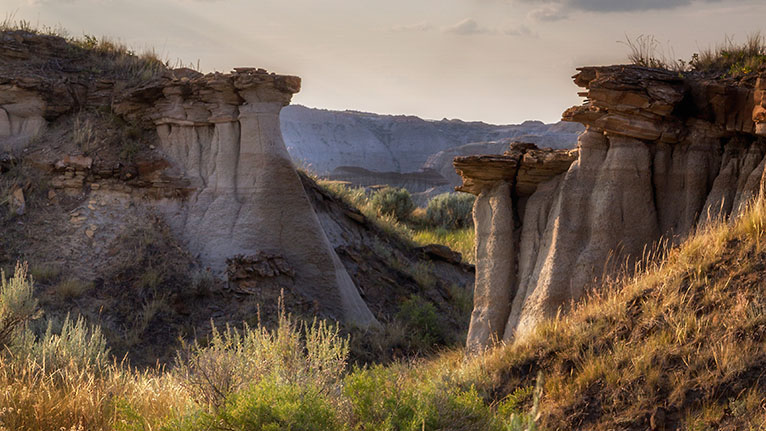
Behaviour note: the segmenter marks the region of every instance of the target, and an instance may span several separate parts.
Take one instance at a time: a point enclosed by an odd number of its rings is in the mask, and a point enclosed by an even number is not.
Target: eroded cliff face
[[[194,191],[185,201],[164,200],[159,205],[172,227],[178,230],[194,252],[208,265],[219,271],[226,269],[226,259],[238,255],[255,255],[259,253],[278,255],[292,268],[293,280],[285,280],[316,300],[324,310],[332,310],[347,321],[364,327],[373,324],[375,320],[329,242],[308,200],[282,140],[279,124],[279,113],[299,86],[298,78],[275,76],[254,70],[242,69],[233,74],[164,85],[161,97],[153,103],[149,116],[157,127],[161,148],[192,183]]]
[[[364,328],[377,323],[323,231],[286,150],[279,127],[279,112],[300,88],[300,78],[273,74],[260,69],[241,68],[227,74],[217,73],[205,75],[189,70],[163,70],[132,82],[116,73],[93,72],[87,61],[95,61],[96,55],[68,44],[64,39],[21,32],[2,33],[0,76],[0,152],[11,154],[34,154],[34,164],[53,173],[52,185],[70,194],[120,194],[128,206],[147,206],[163,215],[168,225],[200,262],[217,273],[240,276],[243,271],[261,288],[288,287],[312,301],[324,314]],[[152,149],[132,163],[108,155],[110,149],[76,149],[79,154],[70,157],[67,152],[74,149],[67,133],[59,144],[34,142],[48,126],[59,127],[60,116],[100,110],[116,119],[139,125],[137,134],[146,133]],[[263,270],[275,262],[277,270]],[[30,73],[30,68],[39,68],[40,73]]]
[[[537,323],[565,309],[610,270],[631,264],[663,237],[674,243],[685,237],[693,228],[714,218],[734,215],[760,192],[766,152],[766,141],[758,135],[763,132],[763,84],[753,76],[738,80],[708,80],[694,76],[682,77],[675,73],[632,66],[584,67],[573,79],[584,89],[585,104],[566,110],[563,119],[583,123],[587,129],[579,138],[577,153],[548,152],[540,159],[541,151],[515,143],[504,157],[456,157],[455,167],[465,180],[461,189],[478,195],[474,211],[477,233],[477,276],[474,312],[466,345],[474,351],[491,345],[492,339],[510,341],[532,330]]]

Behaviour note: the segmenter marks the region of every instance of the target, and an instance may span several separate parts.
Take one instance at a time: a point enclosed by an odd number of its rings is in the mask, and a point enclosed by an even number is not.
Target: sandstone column
[[[467,340],[467,349],[474,352],[490,346],[493,340],[501,340],[510,309],[516,275],[516,253],[513,235],[514,231],[513,208],[510,183],[502,181],[481,192],[475,201],[473,213],[476,230],[475,244],[477,259],[474,293],[474,305]]]
[[[242,247],[281,253],[290,263],[299,263],[300,267],[296,268],[296,284],[308,295],[317,299],[325,310],[339,310],[347,322],[366,327],[377,323],[329,242],[308,200],[282,140],[279,122],[279,113],[283,104],[275,102],[262,101],[257,89],[248,89],[240,93],[247,103],[240,106],[239,120],[241,128],[240,147],[236,176],[236,186],[242,205],[232,231],[237,233],[236,241],[243,241]]]

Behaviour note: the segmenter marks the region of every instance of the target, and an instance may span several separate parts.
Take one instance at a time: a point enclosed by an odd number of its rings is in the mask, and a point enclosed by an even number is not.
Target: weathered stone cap
[[[676,106],[684,98],[686,87],[684,80],[675,73],[669,71],[629,65],[578,68],[579,73],[573,76],[574,83],[588,90],[579,94],[586,98],[584,105],[572,107],[563,113],[562,117],[564,121],[578,122],[596,129],[646,140],[660,140],[668,142],[677,142],[683,126],[670,117]]]
[[[294,93],[300,91],[302,81],[298,76],[281,75],[254,68],[236,68],[232,73],[191,74],[187,68],[179,73],[180,77],[171,72],[160,79],[153,80],[141,86],[129,89],[117,94],[112,103],[113,112],[130,119],[146,120],[156,124],[167,122],[183,122],[192,125],[200,125],[212,122],[234,121],[238,115],[237,107],[245,103],[244,93],[251,90],[257,94],[258,99],[287,105]]]
[[[608,134],[625,136],[642,140],[675,143],[684,139],[689,119],[706,121],[719,130],[715,133],[722,136],[733,133],[754,133],[756,123],[766,116],[759,113],[758,106],[763,98],[755,91],[757,74],[752,74],[742,77],[712,77],[697,73],[682,73],[633,65],[609,66],[579,68],[577,74],[573,76],[574,83],[586,90],[578,94],[586,99],[583,105],[573,107],[564,112],[562,120],[582,123],[594,130],[604,131]]]
[[[461,156],[454,159],[453,164],[458,174],[462,176],[463,184],[455,190],[477,195],[499,181],[506,181],[513,185],[516,196],[529,196],[536,190],[537,185],[566,171],[569,167],[578,157],[578,150],[568,150],[540,149],[535,145],[530,143],[512,142],[508,151],[501,155],[489,155]]]

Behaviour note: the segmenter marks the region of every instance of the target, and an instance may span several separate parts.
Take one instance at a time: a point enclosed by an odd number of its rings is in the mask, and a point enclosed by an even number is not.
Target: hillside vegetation
[[[662,259],[646,259],[635,276],[609,281],[564,317],[544,323],[527,339],[466,359],[461,350],[445,352],[435,358],[390,365],[347,369],[348,342],[333,329],[320,322],[302,326],[283,314],[277,329],[247,328],[239,332],[222,327],[207,339],[183,348],[172,368],[141,372],[109,359],[98,327],[89,327],[76,318],[40,326],[29,278],[21,265],[10,280],[4,277],[0,297],[1,333],[6,334],[0,366],[1,393],[0,429],[174,430],[211,429],[503,430],[516,429],[761,429],[766,423],[766,389],[763,378],[766,361],[766,288],[762,281],[766,275],[766,206],[761,201],[734,222],[711,223],[677,247],[669,249]]]
[[[474,235],[473,222],[471,215],[474,196],[462,193],[447,193],[433,197],[426,208],[416,208],[408,191],[404,189],[386,188],[373,192],[368,192],[362,187],[356,187],[344,182],[317,180],[318,184],[337,198],[356,208],[385,231],[413,245],[442,244],[461,254],[463,261],[475,265]]]

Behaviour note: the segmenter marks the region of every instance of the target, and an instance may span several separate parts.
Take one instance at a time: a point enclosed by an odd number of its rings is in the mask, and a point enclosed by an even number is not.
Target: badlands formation
[[[474,209],[477,249],[477,263],[474,305],[467,342],[469,350],[478,351],[491,345],[494,340],[511,341],[531,331],[535,324],[564,310],[609,270],[631,265],[662,239],[675,243],[712,218],[733,216],[762,190],[766,148],[766,78],[714,79],[634,66],[582,67],[573,81],[584,90],[585,104],[568,109],[562,118],[586,125],[576,150],[541,150],[529,144],[513,144],[503,156],[458,156],[453,164],[465,183],[458,189],[478,196]]]
[[[280,131],[279,112],[300,88],[300,78],[273,74],[260,69],[242,68],[227,74],[216,73],[205,75],[186,69],[172,71],[164,69],[147,78],[133,82],[111,63],[87,64],[99,56],[69,45],[64,39],[21,32],[10,32],[0,35],[0,152],[10,159],[25,160],[51,175],[50,198],[87,196],[90,203],[71,213],[73,224],[84,224],[86,237],[94,242],[83,247],[98,250],[97,243],[115,224],[95,216],[118,217],[127,210],[116,208],[102,211],[103,202],[118,202],[126,208],[142,208],[158,214],[199,262],[220,277],[227,273],[230,281],[257,277],[258,287],[289,288],[312,301],[323,314],[360,327],[379,325],[323,230],[287,152]],[[70,138],[71,128],[66,129],[67,116],[88,110],[109,113],[117,121],[138,125],[133,133],[153,144],[130,163],[108,148],[84,148],[84,138]],[[75,133],[97,132],[75,122]],[[123,140],[123,156],[130,148],[132,138]],[[78,140],[80,148],[74,147],[73,140]]]

